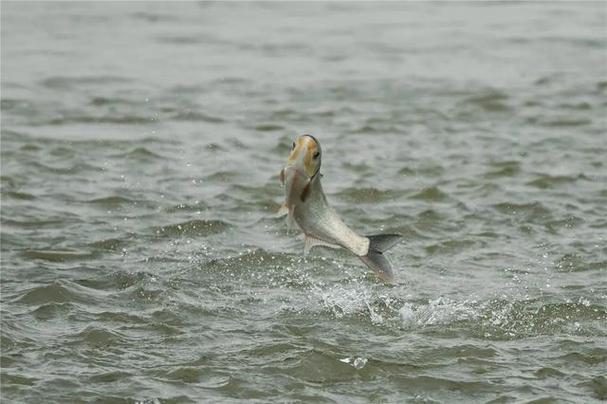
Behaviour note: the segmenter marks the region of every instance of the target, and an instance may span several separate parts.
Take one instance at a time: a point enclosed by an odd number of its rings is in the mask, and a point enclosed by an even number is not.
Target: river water
[[[605,2],[475,3],[19,3],[2,1],[1,397],[3,402],[358,402],[597,402],[607,399],[607,10]],[[345,221],[360,233],[399,232],[405,237],[389,254],[398,280],[390,285],[378,281],[358,259],[345,252],[319,248],[304,258],[302,237],[274,215],[283,199],[278,177],[296,134],[313,133],[323,145],[323,180],[328,199]]]

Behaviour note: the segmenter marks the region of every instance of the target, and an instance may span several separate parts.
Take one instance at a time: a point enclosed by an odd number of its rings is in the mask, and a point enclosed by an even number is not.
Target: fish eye
[[[321,152],[317,151],[313,154],[313,159],[317,159],[320,155],[320,153]]]

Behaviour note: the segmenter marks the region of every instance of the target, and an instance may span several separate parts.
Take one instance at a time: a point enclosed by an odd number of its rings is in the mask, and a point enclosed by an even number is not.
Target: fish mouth
[[[285,171],[287,176],[288,177],[290,173],[298,177],[304,177],[305,179],[309,179],[312,177],[309,177],[305,170],[301,167],[297,165],[289,165],[285,167]]]

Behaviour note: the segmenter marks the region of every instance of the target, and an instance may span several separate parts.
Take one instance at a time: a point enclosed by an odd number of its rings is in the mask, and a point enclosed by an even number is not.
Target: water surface
[[[2,399],[8,402],[436,402],[593,402],[607,399],[607,11],[604,3],[238,3],[2,3],[2,228],[1,347]],[[324,183],[328,198],[346,222],[361,233],[399,232],[405,239],[389,253],[398,279],[394,285],[382,284],[348,253],[320,248],[304,258],[302,237],[274,215],[282,200],[277,176],[295,134],[312,133],[322,142]]]

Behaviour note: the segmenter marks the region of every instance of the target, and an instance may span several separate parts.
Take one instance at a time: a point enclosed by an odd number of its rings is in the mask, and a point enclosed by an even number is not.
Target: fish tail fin
[[[369,240],[369,247],[367,255],[358,257],[383,280],[388,281],[393,281],[393,274],[391,266],[389,262],[383,253],[395,245],[401,240],[402,236],[398,234],[381,234],[366,236]]]

